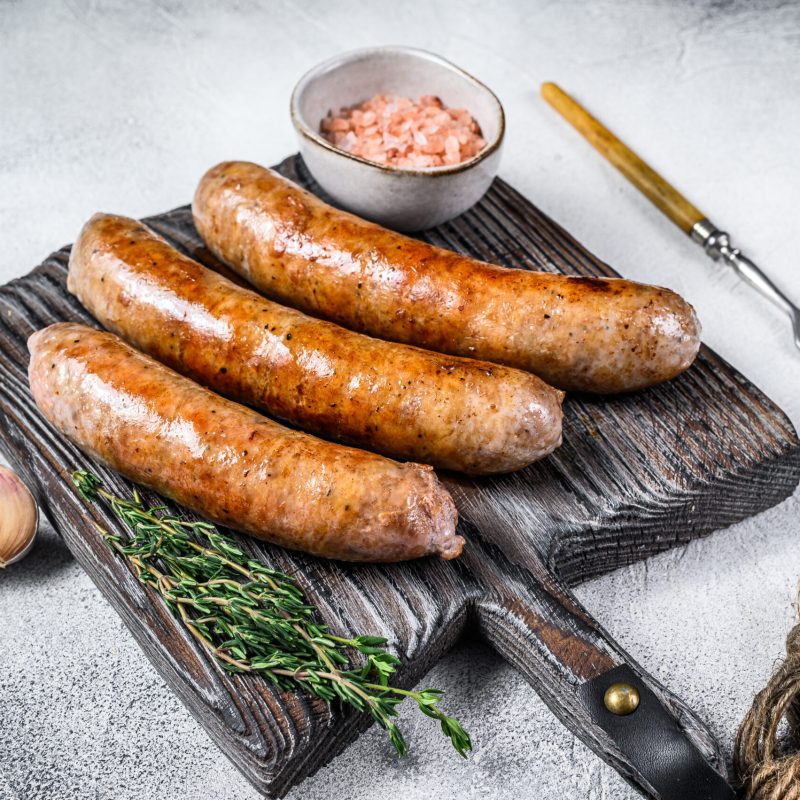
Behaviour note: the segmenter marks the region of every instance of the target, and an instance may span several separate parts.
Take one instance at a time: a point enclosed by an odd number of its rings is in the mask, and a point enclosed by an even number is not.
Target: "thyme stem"
[[[231,538],[219,532],[213,524],[169,515],[163,507],[146,508],[135,489],[132,499],[119,498],[102,487],[98,478],[85,470],[72,472],[72,481],[87,502],[104,501],[129,530],[127,538],[96,527],[113,552],[126,559],[141,582],[155,590],[192,635],[228,672],[260,674],[281,690],[304,690],[330,703],[338,700],[372,716],[388,733],[390,740],[401,757],[409,748],[394,720],[398,713],[397,707],[406,697],[414,700],[422,713],[439,721],[442,730],[463,758],[471,748],[470,738],[458,721],[444,714],[437,706],[443,693],[437,689],[407,690],[391,686],[389,680],[401,662],[386,650],[386,638],[362,635],[349,638],[333,635],[324,624],[315,621],[315,608],[308,604],[294,578],[247,557]],[[355,651],[366,657],[361,667],[350,664]]]

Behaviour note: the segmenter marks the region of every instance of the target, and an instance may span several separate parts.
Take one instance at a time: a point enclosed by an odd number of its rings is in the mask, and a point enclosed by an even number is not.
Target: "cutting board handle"
[[[565,586],[543,566],[529,577],[523,575],[511,594],[488,596],[477,603],[478,621],[487,640],[524,675],[559,719],[594,751],[647,794],[659,800],[731,800],[735,796],[725,777],[725,765],[717,744],[707,727],[684,703],[648,674],[611,638]],[[622,696],[627,698],[638,695],[638,705],[632,713],[624,704],[615,706],[613,700]],[[613,686],[614,690],[606,703],[606,691]]]

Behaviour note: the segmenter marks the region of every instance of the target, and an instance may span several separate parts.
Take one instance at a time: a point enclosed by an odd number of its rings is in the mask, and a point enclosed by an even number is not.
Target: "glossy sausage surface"
[[[446,355],[364,336],[270,301],[255,292],[236,285],[184,255],[139,222],[123,217],[97,214],[84,227],[71,252],[67,286],[103,325],[170,367],[227,396],[257,406],[304,429],[395,457],[475,474],[505,472],[523,467],[552,451],[561,441],[561,393],[527,372],[485,362]]]
[[[192,205],[195,224],[207,245],[219,257],[268,296],[356,330],[442,352],[478,358],[528,370],[560,389],[601,393],[616,393],[643,388],[676,376],[691,364],[699,348],[699,324],[691,306],[670,290],[621,279],[572,277],[490,265],[401,235],[330,206],[272,171],[248,162],[225,162],[209,170],[200,182]]]
[[[325,557],[353,561],[394,562],[432,554],[451,559],[460,553],[464,540],[454,532],[458,516],[452,499],[429,466],[397,463],[384,457],[329,442],[284,427],[240,405],[220,397],[133,349],[112,334],[71,323],[58,323],[31,335],[28,345],[31,355],[29,378],[34,399],[44,415],[81,449],[137,482],[150,487],[213,520],[282,546]]]

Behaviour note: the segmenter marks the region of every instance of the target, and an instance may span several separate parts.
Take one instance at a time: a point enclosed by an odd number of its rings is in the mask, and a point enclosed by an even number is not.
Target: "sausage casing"
[[[561,393],[527,372],[485,362],[445,355],[361,335],[270,301],[255,292],[236,285],[184,255],[139,222],[123,217],[97,214],[84,226],[71,252],[67,286],[104,326],[166,365],[227,396],[258,407],[305,429],[399,458],[476,474],[516,470],[551,452],[561,441]]]
[[[434,554],[448,559],[459,555],[464,540],[454,532],[458,516],[452,499],[428,465],[398,463],[381,456],[333,443],[285,427],[231,401],[222,398],[133,349],[113,335],[73,323],[58,323],[33,334],[28,343],[30,354],[29,379],[33,396],[42,413],[80,448],[135,481],[144,484],[215,521],[280,545],[320,556],[351,561],[398,561]]]
[[[494,266],[395,233],[330,206],[271,170],[246,162],[225,162],[209,170],[198,185],[193,204],[194,223],[211,251],[270,297],[351,328],[394,341],[405,342],[433,350],[478,358],[528,370],[561,389],[612,394],[642,388],[674,377],[691,364],[699,348],[699,324],[691,306],[673,291],[620,279],[582,278]]]

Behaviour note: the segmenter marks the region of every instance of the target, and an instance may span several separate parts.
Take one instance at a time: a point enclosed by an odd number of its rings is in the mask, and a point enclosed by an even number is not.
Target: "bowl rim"
[[[290,113],[293,124],[298,133],[315,144],[337,155],[390,174],[440,176],[456,174],[472,168],[498,150],[503,141],[505,133],[505,114],[502,104],[497,96],[488,86],[454,63],[432,52],[418,48],[400,45],[389,45],[355,49],[345,52],[319,63],[304,73],[292,91],[290,102]],[[488,95],[496,106],[498,129],[494,138],[479,152],[466,161],[457,164],[420,168],[401,167],[389,164],[381,164],[345,151],[337,147],[311,128],[302,117],[299,111],[300,97],[312,82],[320,76],[355,60],[388,52],[398,52],[436,63],[449,69]]]

